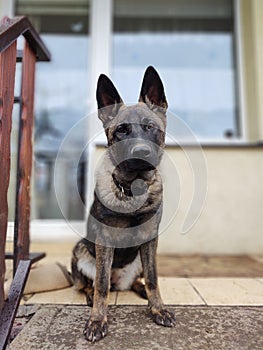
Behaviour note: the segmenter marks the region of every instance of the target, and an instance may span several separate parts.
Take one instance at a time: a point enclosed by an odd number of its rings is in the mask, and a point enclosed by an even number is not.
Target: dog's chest
[[[116,248],[114,252],[114,257],[113,261],[112,268],[122,268],[127,265],[133,262],[137,256],[138,255],[139,247],[132,247],[128,248]]]

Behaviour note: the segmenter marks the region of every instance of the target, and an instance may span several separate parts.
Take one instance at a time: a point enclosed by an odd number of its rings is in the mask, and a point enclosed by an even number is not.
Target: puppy
[[[133,290],[148,300],[151,313],[155,322],[160,325],[171,327],[175,325],[175,315],[164,307],[159,291],[156,267],[156,255],[158,236],[158,229],[162,213],[162,182],[158,169],[162,156],[165,143],[166,111],[168,107],[162,82],[156,70],[151,66],[145,71],[138,104],[130,106],[125,105],[115,87],[108,77],[100,74],[97,87],[98,116],[102,122],[107,137],[108,147],[96,175],[96,183],[94,195],[94,200],[89,213],[86,238],[79,241],[73,250],[72,263],[72,276],[76,288],[86,293],[88,305],[93,306],[91,315],[84,328],[84,334],[87,340],[94,342],[105,337],[108,331],[107,313],[109,290]],[[145,280],[145,286],[139,279],[143,276]]]

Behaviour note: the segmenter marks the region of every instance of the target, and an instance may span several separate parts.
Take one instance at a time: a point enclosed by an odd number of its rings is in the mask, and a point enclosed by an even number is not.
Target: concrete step
[[[255,306],[251,307],[243,306],[174,306],[168,307],[175,312],[177,319],[177,325],[173,328],[164,328],[153,323],[147,306],[109,306],[109,332],[108,336],[94,345],[86,341],[82,333],[83,328],[91,309],[85,306],[73,305],[46,305],[40,305],[34,315],[9,346],[7,350],[80,350],[85,349],[106,350],[147,350],[166,350],[170,349],[183,350],[209,350],[214,349],[219,350],[223,349],[232,350],[263,350],[263,308]]]

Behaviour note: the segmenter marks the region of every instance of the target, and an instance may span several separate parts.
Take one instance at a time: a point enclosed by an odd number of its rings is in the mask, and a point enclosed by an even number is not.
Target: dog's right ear
[[[105,75],[101,74],[98,79],[96,95],[98,107],[98,115],[100,119],[103,123],[104,128],[108,127],[107,126],[117,114],[120,107],[123,102],[117,90],[110,79]]]

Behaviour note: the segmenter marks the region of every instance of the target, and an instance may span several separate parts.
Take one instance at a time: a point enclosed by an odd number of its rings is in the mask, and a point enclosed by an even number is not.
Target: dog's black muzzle
[[[125,167],[127,171],[144,171],[153,170],[157,164],[154,156],[154,151],[150,145],[146,144],[139,143],[131,147],[128,153],[128,159],[123,162]]]
[[[160,161],[160,156],[158,151],[158,146],[155,147],[153,143],[149,143],[136,142],[128,147],[127,151],[123,150],[126,154],[125,159],[120,166],[124,166],[126,171],[148,171],[152,170],[156,168]]]
[[[160,162],[162,153],[162,148],[153,142],[141,139],[137,139],[133,138],[133,139],[126,140],[118,142],[110,146],[110,153],[115,164],[117,166],[124,171],[133,172],[147,171],[154,170]]]

